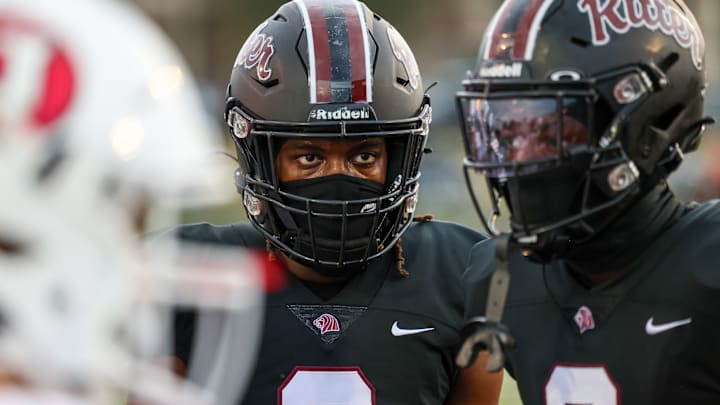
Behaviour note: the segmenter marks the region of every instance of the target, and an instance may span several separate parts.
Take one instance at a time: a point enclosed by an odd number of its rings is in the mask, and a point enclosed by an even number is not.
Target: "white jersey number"
[[[362,372],[358,367],[296,367],[281,386],[278,393],[278,405],[334,405],[338,404],[349,405],[375,405],[375,390]]]
[[[545,387],[546,405],[569,405],[573,404],[592,405],[620,405],[620,389],[604,365],[575,363],[555,364]]]

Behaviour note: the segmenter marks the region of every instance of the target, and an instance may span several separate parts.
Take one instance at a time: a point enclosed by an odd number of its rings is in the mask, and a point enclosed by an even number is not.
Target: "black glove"
[[[489,352],[487,367],[487,372],[495,372],[503,369],[505,361],[505,352],[515,348],[515,340],[511,335],[508,328],[504,325],[500,323],[487,321],[484,317],[475,317],[470,320],[461,331],[462,343],[455,360],[457,366],[465,368],[471,366],[475,361],[479,352],[485,350]]]

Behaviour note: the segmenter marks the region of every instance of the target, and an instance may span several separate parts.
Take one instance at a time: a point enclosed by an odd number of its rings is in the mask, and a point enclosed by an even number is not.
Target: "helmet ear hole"
[[[570,42],[577,46],[584,48],[588,48],[591,44],[588,40],[581,38],[575,37],[570,38]]]

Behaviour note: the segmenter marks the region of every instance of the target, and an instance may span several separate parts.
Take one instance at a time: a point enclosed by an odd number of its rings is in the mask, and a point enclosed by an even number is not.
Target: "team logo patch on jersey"
[[[242,67],[248,70],[255,69],[258,80],[263,81],[267,81],[272,76],[272,70],[270,67],[270,61],[275,52],[273,42],[274,38],[261,32],[265,28],[266,23],[259,26],[250,36],[241,49],[234,64],[235,67]]]
[[[329,344],[334,342],[340,337],[342,333],[346,332],[352,323],[360,317],[368,308],[363,306],[325,305],[312,305],[290,304],[286,306],[295,316],[299,320],[314,333],[324,342]]]
[[[654,31],[659,30],[666,35],[673,37],[680,47],[690,50],[695,67],[699,70],[702,66],[705,45],[703,35],[696,30],[696,26],[678,8],[668,5],[666,0],[579,0],[577,4],[579,10],[588,14],[592,36],[593,45],[604,45],[611,41],[610,31],[616,34],[623,34],[634,28],[644,28]]]
[[[313,325],[317,327],[320,331],[320,334],[323,335],[329,332],[340,332],[340,327],[339,322],[337,318],[331,314],[325,313],[320,316],[313,321]]]
[[[591,310],[586,306],[581,306],[575,314],[574,319],[578,327],[581,334],[587,331],[595,328],[595,324],[593,316]]]

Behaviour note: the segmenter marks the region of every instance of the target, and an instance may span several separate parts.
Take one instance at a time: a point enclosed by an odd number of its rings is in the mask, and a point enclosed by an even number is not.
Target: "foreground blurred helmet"
[[[146,253],[135,239],[135,209],[151,204],[203,199],[213,195],[214,189],[204,187],[220,176],[208,159],[214,146],[212,131],[203,114],[190,74],[167,39],[143,16],[125,3],[107,0],[0,0],[0,187],[3,191],[0,219],[0,403],[118,403],[117,391],[132,393],[143,403],[184,404],[209,403],[210,393],[175,377],[154,362],[163,343],[165,305],[177,304],[226,309],[247,309],[259,302],[253,259],[242,252],[179,256],[171,253],[178,247],[161,243]],[[242,386],[243,362],[227,351],[222,354],[233,362],[229,369],[235,392]],[[225,335],[211,338],[210,357],[223,347]],[[207,385],[220,389],[217,377]],[[248,350],[251,358],[253,340],[247,340]],[[3,385],[7,379],[19,384]]]
[[[89,185],[97,184],[99,179],[105,182],[104,192],[121,203],[127,203],[142,191],[157,200],[183,197],[187,203],[194,199],[205,199],[210,186],[220,181],[209,157],[213,151],[212,128],[200,104],[193,79],[175,48],[170,46],[154,25],[147,24],[146,19],[113,2],[84,0],[68,3],[34,1],[2,0],[3,12],[0,17],[2,39],[0,81],[0,132],[22,134],[31,138],[63,137],[63,142],[56,142],[56,158],[67,155],[90,167],[85,173]],[[113,18],[96,17],[102,7],[107,13],[118,12]],[[32,10],[32,17],[28,17],[24,10]]]
[[[254,31],[239,52],[229,82],[226,116],[232,137],[237,146],[240,167],[236,175],[237,190],[242,193],[248,218],[273,245],[292,258],[318,271],[334,275],[360,267],[393,247],[412,219],[418,191],[419,167],[430,122],[429,99],[424,96],[420,74],[412,52],[403,38],[389,23],[355,0],[322,1],[318,0],[298,0],[284,5]],[[275,159],[282,141],[294,137],[359,138],[382,137],[387,144],[389,165],[385,184],[379,187],[359,179],[353,187],[335,187],[332,176],[315,179],[280,183],[276,172]]]
[[[569,241],[581,242],[596,234],[636,199],[664,179],[680,164],[683,153],[696,150],[705,125],[712,120],[703,117],[703,96],[706,89],[703,36],[691,12],[681,0],[603,2],[598,0],[561,1],[557,0],[506,0],[499,9],[488,27],[480,49],[476,68],[463,83],[464,89],[457,96],[466,149],[465,172],[476,206],[489,230],[496,233],[495,220],[501,209],[500,199],[504,199],[511,214],[510,225],[517,239],[541,257],[561,253]],[[489,211],[483,208],[470,176],[476,170],[487,177],[491,203]]]

